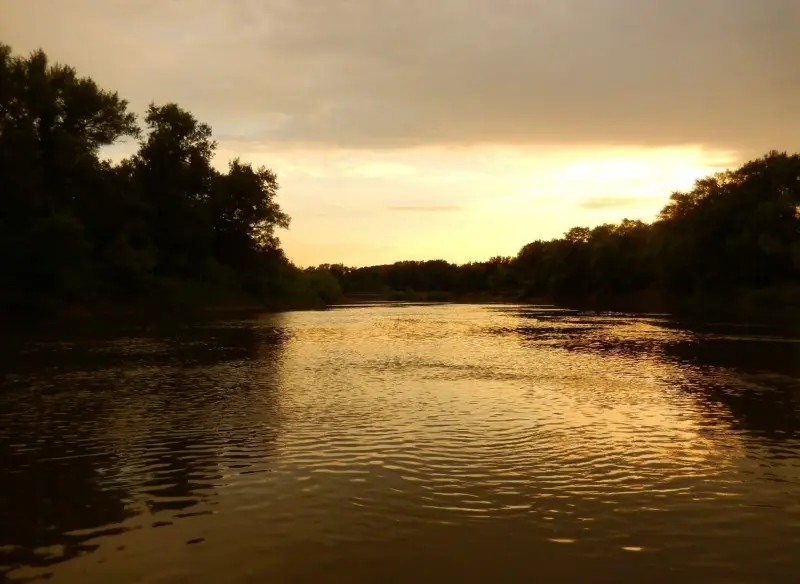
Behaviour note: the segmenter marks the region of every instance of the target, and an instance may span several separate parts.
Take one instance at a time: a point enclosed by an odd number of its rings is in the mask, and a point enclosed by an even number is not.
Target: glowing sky
[[[652,218],[673,190],[690,187],[695,178],[774,149],[795,151],[800,137],[800,34],[800,2],[791,0],[0,0],[0,40],[21,53],[41,47],[54,59],[71,65],[130,100],[133,110],[141,113],[149,101],[175,101],[212,126],[219,143],[218,166],[235,156],[276,169],[282,182],[280,203],[292,217],[292,228],[281,236],[289,257],[301,265],[338,261],[358,265],[406,259],[442,258],[457,262],[513,254],[531,239],[555,237],[570,227],[631,218]]]

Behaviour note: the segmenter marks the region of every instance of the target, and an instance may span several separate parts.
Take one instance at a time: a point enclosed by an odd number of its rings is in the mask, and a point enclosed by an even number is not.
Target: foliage
[[[177,302],[247,297],[264,303],[284,299],[301,287],[314,303],[337,294],[330,280],[323,286],[304,281],[305,273],[290,264],[281,250],[275,230],[289,226],[289,218],[275,202],[279,186],[275,173],[234,159],[224,174],[211,166],[216,146],[209,127],[175,104],[149,105],[141,130],[126,101],[63,65],[51,64],[41,50],[26,57],[13,56],[10,48],[0,44],[0,265],[4,271],[0,297],[0,309],[39,308],[121,299],[170,299]],[[100,158],[101,149],[125,138],[139,139],[137,153],[115,165]]]
[[[26,57],[13,56],[10,48],[0,43],[0,266],[2,273],[0,309],[37,308],[145,298],[178,302],[246,298],[273,305],[328,304],[346,297],[378,297],[411,300],[465,298],[509,298],[543,296],[559,299],[612,298],[653,291],[674,298],[742,295],[761,302],[766,296],[753,290],[782,289],[781,297],[790,302],[800,285],[800,156],[773,151],[736,169],[699,179],[690,191],[675,193],[652,224],[627,219],[617,224],[573,227],[559,239],[530,242],[515,256],[457,265],[442,260],[412,261],[357,268],[335,264],[301,270],[287,261],[275,231],[289,226],[289,219],[276,202],[279,186],[275,173],[235,159],[223,173],[211,165],[216,147],[210,127],[174,103],[149,106],[141,129],[125,100],[66,66],[50,63],[41,50]],[[123,139],[138,139],[138,152],[116,164],[99,158],[102,149]]]
[[[404,261],[386,265],[352,268],[339,264],[319,266],[315,269],[328,271],[337,281],[344,295],[351,298],[377,297],[406,301],[445,301],[472,295],[483,297],[515,297],[520,286],[512,269],[512,258],[496,257],[484,262],[469,263],[459,266],[442,260],[422,261]]]
[[[345,294],[355,297],[372,294],[401,299],[425,297],[428,292],[444,292],[463,297],[471,295],[513,297],[516,290],[524,297],[547,297],[560,300],[611,299],[652,292],[671,299],[709,297],[718,299],[735,296],[761,298],[765,293],[754,296],[747,291],[768,289],[785,290],[800,286],[800,156],[773,151],[738,168],[700,179],[690,191],[673,193],[656,221],[650,224],[626,219],[617,224],[572,228],[561,238],[548,241],[536,240],[524,246],[515,258],[494,258],[487,262],[470,263],[459,266],[442,261],[422,262],[400,262],[390,265],[353,268],[337,265],[326,267],[337,277]]]
[[[712,295],[717,297],[735,295],[748,290],[796,284],[800,278],[800,264],[797,260],[800,245],[800,156],[773,151],[738,168],[700,179],[690,191],[674,193],[653,224],[624,220],[618,225],[604,225],[590,230],[573,228],[563,239],[533,242],[522,249],[515,261],[517,271],[528,294],[564,297],[593,295],[610,296],[656,289],[673,298]]]

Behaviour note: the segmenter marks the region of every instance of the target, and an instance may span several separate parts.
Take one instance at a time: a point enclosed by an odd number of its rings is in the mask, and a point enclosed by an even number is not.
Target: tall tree
[[[193,115],[172,102],[161,106],[150,104],[145,119],[147,129],[139,151],[134,158],[134,179],[142,198],[147,201],[152,238],[158,251],[156,271],[160,275],[176,275],[186,277],[202,277],[211,245],[211,219],[209,203],[217,174],[211,164],[216,144],[212,139],[210,126],[197,121]]]
[[[0,44],[0,231],[0,259],[10,282],[1,293],[7,303],[39,302],[38,298],[79,294],[81,283],[89,280],[93,241],[80,220],[80,210],[91,206],[95,192],[92,187],[101,181],[105,170],[97,158],[98,150],[124,136],[136,136],[138,132],[133,114],[127,111],[127,102],[113,92],[103,91],[90,79],[78,77],[74,69],[61,65],[51,65],[43,51],[37,51],[25,58],[13,56],[9,47]]]

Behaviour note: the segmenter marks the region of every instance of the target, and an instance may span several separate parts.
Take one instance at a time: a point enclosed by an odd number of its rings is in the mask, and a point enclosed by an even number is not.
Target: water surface
[[[289,582],[799,582],[800,566],[800,335],[790,330],[729,323],[690,326],[658,316],[577,313],[545,307],[408,305],[364,307],[154,326],[132,325],[7,334],[0,350],[0,580],[78,583]]]

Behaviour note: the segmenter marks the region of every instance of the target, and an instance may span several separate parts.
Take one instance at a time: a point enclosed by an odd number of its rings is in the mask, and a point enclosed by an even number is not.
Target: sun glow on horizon
[[[485,259],[497,255],[513,255],[530,240],[555,238],[573,226],[616,222],[624,218],[653,220],[673,191],[690,189],[697,179],[737,164],[735,153],[705,150],[699,147],[672,148],[522,149],[496,147],[465,149],[432,148],[394,151],[325,151],[293,150],[282,153],[236,152],[246,160],[274,167],[282,182],[281,203],[294,220],[291,229],[282,236],[288,256],[301,265],[339,262],[351,265],[365,265],[409,259],[444,259],[458,263]],[[219,154],[229,156],[224,146]]]
[[[541,147],[537,148],[487,147],[432,147],[400,150],[308,149],[277,146],[273,144],[230,142],[222,140],[213,163],[222,170],[234,158],[275,169],[282,187],[277,201],[292,218],[290,230],[279,233],[288,257],[302,267],[330,262],[357,266],[407,260],[444,259],[458,263],[484,260],[497,255],[515,255],[522,246],[534,240],[558,237],[573,226],[594,226],[627,218],[653,221],[673,191],[690,189],[697,179],[739,164],[736,152],[705,149],[699,146],[654,148],[634,147]],[[109,153],[117,160],[134,152],[130,144]]]

